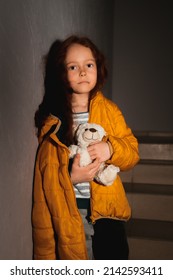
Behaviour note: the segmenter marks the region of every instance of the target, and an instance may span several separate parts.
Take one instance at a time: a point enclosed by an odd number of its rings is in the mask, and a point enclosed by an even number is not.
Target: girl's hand
[[[80,167],[79,163],[80,161],[80,156],[78,153],[75,157],[72,165],[71,174],[70,173],[72,182],[74,184],[85,182],[89,182],[93,180],[100,166],[100,163],[98,159],[96,159],[90,164],[85,167]]]
[[[103,141],[101,141],[90,145],[87,149],[89,153],[92,160],[98,159],[100,163],[105,161],[109,159],[111,156],[111,155],[108,143]]]

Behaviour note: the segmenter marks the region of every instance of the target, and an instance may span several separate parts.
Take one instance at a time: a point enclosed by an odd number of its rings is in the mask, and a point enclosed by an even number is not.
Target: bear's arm
[[[69,157],[72,158],[76,155],[78,147],[77,145],[70,145],[69,148],[70,153]]]

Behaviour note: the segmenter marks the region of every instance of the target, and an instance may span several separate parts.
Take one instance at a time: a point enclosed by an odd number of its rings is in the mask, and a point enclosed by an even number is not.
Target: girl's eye
[[[89,64],[88,62],[87,67],[90,68],[94,67],[94,64],[90,63]]]
[[[77,70],[77,66],[73,65],[72,65],[68,67],[68,70],[72,71]]]

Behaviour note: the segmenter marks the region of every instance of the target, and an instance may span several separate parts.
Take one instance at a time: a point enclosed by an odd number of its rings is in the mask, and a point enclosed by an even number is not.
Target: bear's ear
[[[106,137],[106,132],[102,126],[97,124],[96,123],[94,127],[98,132],[99,133],[101,140],[105,135]]]
[[[106,137],[106,130],[105,132],[104,128],[101,127],[100,134],[102,135],[102,139],[105,135]]]
[[[80,123],[76,128],[74,132],[74,135],[73,140],[74,138],[74,144],[77,144],[77,132],[79,131],[79,127],[82,125]]]
[[[82,130],[85,126],[85,123],[82,123],[78,125],[74,133],[74,139],[76,145],[78,141],[78,139]]]
[[[82,129],[83,125],[82,123],[78,125],[75,131],[75,135],[77,138],[78,133],[79,135]]]

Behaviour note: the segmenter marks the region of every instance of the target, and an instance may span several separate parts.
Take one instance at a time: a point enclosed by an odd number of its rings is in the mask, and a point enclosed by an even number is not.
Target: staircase
[[[135,133],[139,143],[140,162],[130,171],[120,173],[132,210],[132,219],[126,224],[130,251],[130,259],[146,259],[150,260],[154,259],[163,260],[173,259],[173,133]]]

